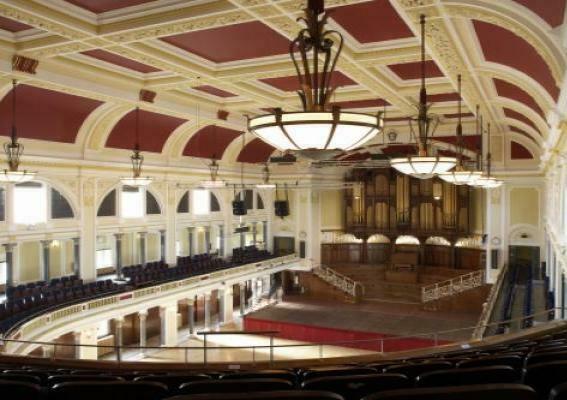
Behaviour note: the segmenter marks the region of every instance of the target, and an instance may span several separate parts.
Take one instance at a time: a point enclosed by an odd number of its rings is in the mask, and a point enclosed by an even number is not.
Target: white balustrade
[[[422,294],[421,299],[422,303],[425,303],[437,300],[470,290],[483,285],[484,283],[484,270],[480,270],[469,273],[451,279],[422,287]]]

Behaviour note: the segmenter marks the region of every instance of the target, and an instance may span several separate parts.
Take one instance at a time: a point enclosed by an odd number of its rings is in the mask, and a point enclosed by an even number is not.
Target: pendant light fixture
[[[12,115],[11,138],[10,142],[6,142],[4,145],[4,150],[7,157],[8,169],[4,169],[0,174],[0,182],[15,183],[21,183],[30,181],[36,176],[36,172],[33,172],[25,170],[20,171],[19,169],[20,159],[24,150],[24,146],[17,141],[16,114],[16,103],[17,81],[13,79],[12,86]]]
[[[264,163],[266,164],[262,170],[263,180],[263,182],[259,184],[256,184],[256,188],[261,189],[272,189],[277,188],[275,184],[270,182],[270,172],[269,168],[268,163]]]
[[[132,177],[125,177],[121,178],[121,183],[126,186],[137,187],[142,187],[147,186],[151,183],[153,179],[147,176],[145,177],[141,176],[144,157],[140,154],[139,137],[139,107],[137,107],[135,111],[135,143],[132,156],[130,157],[132,165]]]
[[[202,181],[200,185],[203,188],[208,189],[226,187],[226,182],[222,180],[218,180],[219,165],[217,162],[215,153],[211,160],[211,162],[207,165],[210,172],[210,179]]]
[[[419,96],[418,115],[410,119],[410,127],[412,136],[416,138],[418,149],[418,155],[394,158],[390,160],[391,166],[402,173],[421,179],[428,179],[438,174],[444,173],[450,170],[456,165],[457,161],[455,157],[432,156],[428,155],[428,140],[434,133],[439,121],[439,117],[428,112],[431,105],[427,103],[427,95],[425,81],[425,15],[420,15],[421,37],[421,87]]]
[[[482,167],[482,163],[483,159],[482,154],[482,134],[480,126],[482,125],[481,120],[482,122],[482,117],[480,114],[479,106],[477,103],[475,113],[476,116],[475,121],[475,132],[477,137],[479,137],[477,149],[476,159],[474,163],[476,167],[473,171],[477,177],[473,180],[469,181],[467,184],[474,187],[476,180],[483,176]]]
[[[491,126],[489,122],[487,125],[487,145],[488,149],[486,159],[486,174],[479,177],[476,181],[471,184],[471,186],[484,188],[485,189],[491,189],[500,187],[504,182],[491,176],[491,155],[490,138],[491,134],[490,130]]]
[[[332,86],[334,71],[343,46],[343,37],[339,32],[332,30],[325,30],[328,15],[324,8],[324,0],[308,0],[305,16],[298,19],[307,25],[291,43],[289,52],[295,68],[299,83],[298,94],[301,100],[303,111],[295,112],[284,112],[278,108],[274,109],[274,113],[255,117],[248,120],[248,128],[255,135],[267,143],[282,151],[294,151],[305,157],[313,159],[324,159],[361,146],[373,138],[382,130],[383,120],[380,113],[373,115],[341,111],[339,107],[330,105],[330,99],[336,88]],[[333,53],[334,38],[337,38],[337,48]]]
[[[464,148],[462,126],[462,119],[461,115],[462,111],[462,102],[461,98],[462,94],[461,87],[461,76],[459,73],[458,78],[458,92],[459,96],[458,107],[458,123],[456,129],[457,159],[457,164],[454,171],[439,174],[440,178],[445,181],[457,185],[464,185],[472,183],[478,179],[481,175],[481,173],[464,169],[462,161]]]

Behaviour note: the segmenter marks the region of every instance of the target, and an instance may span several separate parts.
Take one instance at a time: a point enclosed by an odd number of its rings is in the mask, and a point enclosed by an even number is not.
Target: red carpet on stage
[[[414,337],[399,337],[395,335],[389,335],[378,333],[331,328],[287,322],[266,320],[248,317],[244,317],[244,330],[279,331],[276,337],[286,339],[315,343],[326,343],[346,341],[361,341],[357,343],[334,343],[334,345],[368,350],[390,352],[431,347],[435,345],[434,339]],[[444,341],[438,340],[439,345],[452,343],[449,341]],[[379,340],[375,339],[388,339],[383,341],[383,349]]]

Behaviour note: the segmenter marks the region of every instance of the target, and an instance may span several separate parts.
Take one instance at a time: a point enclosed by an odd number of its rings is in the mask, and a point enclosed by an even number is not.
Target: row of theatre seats
[[[169,267],[165,264],[161,262],[156,262],[148,263],[144,266],[140,264],[132,266],[124,267],[122,271],[125,277],[129,279],[129,284],[135,287],[141,287],[171,280],[181,279],[193,276],[206,274],[225,269],[241,265],[262,261],[274,257],[269,251],[261,250],[254,246],[249,246],[243,249],[237,248],[233,250],[233,256],[227,260],[219,257],[215,254],[201,254],[177,258],[177,265],[174,267]]]
[[[13,325],[29,316],[44,310],[64,305],[69,303],[114,293],[125,289],[125,287],[117,285],[110,279],[86,283],[74,276],[53,279],[49,282],[37,282],[30,284],[20,285],[7,292],[6,302],[0,303],[0,332],[4,332]]]
[[[271,257],[270,253],[253,248],[245,248],[245,257],[239,256],[239,262],[227,261],[214,255],[205,254],[178,258],[178,266],[170,267],[161,262],[153,262],[142,265],[123,267],[123,273],[129,280],[128,285],[118,285],[110,279],[87,283],[75,276],[70,276],[52,279],[48,282],[40,281],[19,285],[8,289],[6,295],[6,301],[0,304],[0,332],[4,332],[16,323],[32,315],[45,310],[75,302],[141,287],[153,285],[168,281],[199,275],[206,274],[240,265],[246,263],[261,261]]]
[[[167,398],[174,400],[247,400],[258,399],[281,400],[290,399],[365,400],[567,400],[567,331],[534,339],[520,340],[508,344],[447,353],[440,353],[429,357],[371,363],[268,370],[230,371],[169,371],[165,370],[148,372],[63,369],[43,369],[28,367],[15,368],[7,365],[0,375],[0,390],[9,400],[40,400],[46,398],[57,400],[95,400],[104,399],[159,400]]]

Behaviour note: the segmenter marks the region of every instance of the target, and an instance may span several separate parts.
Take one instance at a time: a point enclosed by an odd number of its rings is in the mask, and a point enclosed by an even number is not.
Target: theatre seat
[[[220,376],[220,379],[226,380],[227,379],[267,379],[265,378],[274,379],[281,379],[286,380],[296,385],[298,376],[296,374],[290,371],[286,370],[259,370],[257,371],[244,371],[226,374]]]
[[[457,386],[437,388],[421,388],[396,390],[378,393],[364,397],[362,400],[537,400],[537,393],[531,388],[527,386],[518,384],[487,384],[485,385],[477,385]]]
[[[492,356],[475,359],[459,362],[457,365],[458,368],[469,368],[489,366],[496,366],[498,365],[509,366],[519,371],[523,368],[523,358],[518,355],[510,355],[508,356]]]
[[[454,368],[453,363],[446,361],[435,361],[431,362],[425,362],[416,364],[412,364],[394,365],[386,368],[382,371],[389,373],[393,373],[402,374],[406,376],[411,379],[415,379],[417,376],[427,372],[442,370],[448,370]]]
[[[245,392],[293,390],[293,384],[288,381],[280,379],[222,379],[224,380],[207,381],[203,381],[186,383],[180,386],[179,391],[180,394],[192,394],[215,393],[232,393]]]
[[[11,400],[39,400],[43,399],[42,391],[40,386],[36,384],[32,383],[14,381],[10,380],[0,380],[0,392],[3,398]]]
[[[372,374],[377,372],[377,370],[373,368],[363,367],[351,367],[347,366],[341,367],[333,366],[331,367],[324,367],[308,369],[304,371],[302,375],[304,380],[309,379],[321,377],[342,376],[353,375],[357,375]]]
[[[0,375],[0,379],[4,381],[5,380],[23,382],[31,383],[36,384],[41,384],[41,380],[39,377],[31,375],[19,374],[6,374],[8,373]]]
[[[123,381],[124,379],[118,376],[104,375],[75,375],[66,374],[62,375],[54,375],[50,376],[47,380],[47,386],[53,386],[60,383],[67,382],[79,382],[83,381],[94,382],[104,382]]]
[[[567,382],[556,386],[550,391],[549,400],[567,400]]]
[[[552,388],[567,381],[567,361],[556,361],[554,362],[544,363],[531,365],[526,368],[524,375],[524,383],[534,388],[538,392],[540,399],[546,399]]]
[[[211,377],[207,375],[203,374],[168,374],[166,375],[153,375],[139,376],[133,379],[136,382],[157,382],[166,385],[168,389],[171,394],[176,394],[180,386],[186,383],[193,382],[203,381],[207,381],[211,379]]]
[[[167,387],[163,384],[152,382],[99,382],[79,381],[77,382],[66,382],[57,384],[49,390],[49,396],[50,400],[160,400],[167,396],[168,392]]]
[[[551,350],[543,352],[533,353],[528,356],[526,360],[526,365],[538,364],[542,363],[558,361],[567,361],[567,351],[553,351]]]
[[[420,375],[416,379],[416,387],[433,387],[454,386],[499,383],[519,383],[520,379],[520,375],[516,370],[509,366],[489,366],[491,367],[470,368],[428,372]]]
[[[385,374],[374,374],[346,376],[324,377],[310,379],[302,383],[302,389],[307,390],[324,391],[328,391],[340,394],[347,400],[357,400],[367,395],[382,391],[406,388],[412,387],[411,381],[404,375],[383,373]]]
[[[344,400],[341,396],[335,393],[319,391],[305,391],[291,390],[289,391],[250,392],[223,393],[201,394],[187,396],[187,395],[168,398],[167,400]]]

